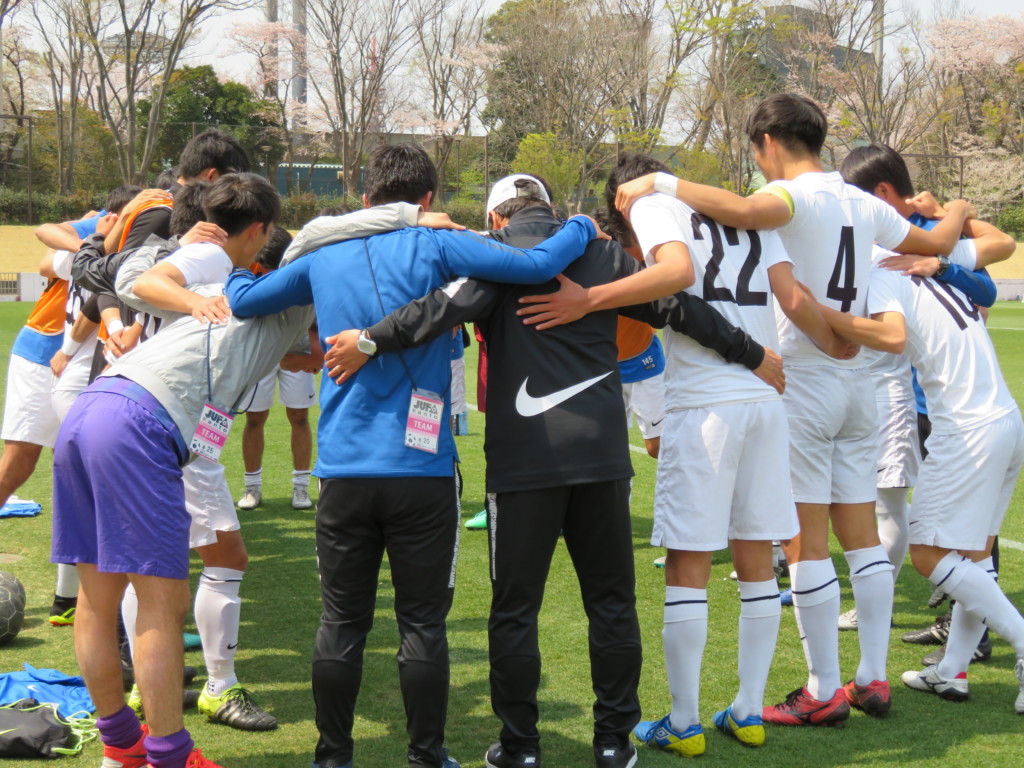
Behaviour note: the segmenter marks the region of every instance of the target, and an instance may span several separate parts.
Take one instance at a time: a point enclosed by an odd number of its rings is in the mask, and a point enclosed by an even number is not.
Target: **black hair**
[[[789,93],[784,93],[771,96],[761,101],[748,116],[745,131],[750,141],[759,148],[763,147],[765,133],[779,142],[787,149],[794,152],[806,151],[816,156],[820,154],[827,135],[828,122],[821,108],[813,101],[801,95]]]
[[[124,206],[143,190],[138,185],[122,185],[111,190],[108,194],[104,203],[103,208],[110,213],[120,213]]]
[[[264,224],[264,231],[278,220],[280,213],[280,197],[268,180],[255,173],[225,174],[209,185],[203,196],[202,206],[205,220],[221,227],[229,237],[237,235],[254,223]]]
[[[203,208],[204,197],[211,184],[206,182],[194,181],[182,187],[175,196],[169,225],[171,235],[183,236],[196,224],[206,219]]]
[[[286,250],[292,241],[292,236],[284,227],[274,226],[271,230],[266,243],[254,258],[254,263],[258,264],[268,271],[274,271],[278,268]]]
[[[221,175],[232,173],[247,173],[250,169],[249,158],[239,141],[229,133],[218,129],[208,129],[192,138],[182,152],[178,167],[178,175],[186,179],[196,178],[206,169],[213,168]]]
[[[320,209],[317,215],[322,217],[327,216],[331,217],[343,215],[349,212],[342,206],[327,206]]]
[[[379,145],[372,150],[366,165],[364,182],[367,201],[371,206],[395,202],[419,203],[427,193],[437,192],[437,172],[427,153],[420,147],[410,144]]]
[[[602,222],[602,229],[626,248],[635,244],[635,237],[632,228],[623,215],[615,206],[615,196],[620,185],[651,173],[670,171],[667,165],[653,157],[640,153],[627,153],[622,155],[616,167],[610,172],[605,187],[605,193],[607,229]]]
[[[177,169],[172,167],[161,172],[154,182],[154,187],[158,189],[168,190],[176,183],[179,176]]]
[[[909,170],[900,154],[888,146],[881,144],[874,144],[855,148],[845,159],[839,169],[844,181],[873,195],[879,183],[886,182],[892,185],[897,194],[903,197],[913,197],[914,192]]]
[[[521,178],[515,180],[516,196],[502,202],[493,209],[493,213],[506,219],[510,219],[515,214],[526,208],[541,205],[550,208],[550,204],[545,200],[541,190],[540,182],[529,179]]]

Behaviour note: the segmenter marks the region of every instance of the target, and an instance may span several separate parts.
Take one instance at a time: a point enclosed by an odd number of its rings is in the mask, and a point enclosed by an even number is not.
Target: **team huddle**
[[[281,201],[232,136],[212,130],[193,138],[166,190],[115,189],[100,215],[39,230],[55,254],[46,265],[52,280],[12,351],[4,420],[0,491],[9,495],[31,474],[43,445],[54,447],[53,562],[59,565],[53,623],[74,619],[76,655],[96,709],[106,768],[214,768],[184,728],[182,631],[189,600],[189,548],[203,559],[194,608],[209,677],[197,704],[211,719],[248,731],[277,727],[233,672],[247,553],[220,457],[235,415],[246,410],[261,431],[279,373],[323,370],[318,426],[316,543],[323,609],[313,653],[312,687],[318,733],[313,768],[351,768],[356,702],[384,552],[390,561],[410,766],[459,768],[443,744],[450,682],[446,618],[453,602],[460,519],[451,396],[453,330],[473,321],[486,345],[486,489],[492,601],[488,625],[491,702],[502,732],[484,755],[487,768],[540,767],[538,617],[554,547],[562,537],[573,561],[587,615],[594,702],[593,758],[598,768],[630,768],[640,759],[634,741],[685,757],[705,753],[699,698],[712,552],[729,547],[739,584],[738,692],[713,718],[713,726],[751,748],[765,744],[765,725],[842,726],[853,708],[881,717],[891,709],[888,657],[895,578],[909,550],[913,567],[954,602],[944,652],[930,666],[902,674],[904,686],[956,701],[968,698],[967,669],[990,627],[1017,652],[1015,711],[1024,715],[1024,619],[1000,589],[992,550],[1024,459],[1024,427],[983,322],[996,290],[984,267],[1010,257],[1016,244],[959,200],[941,206],[927,193],[915,195],[903,158],[886,146],[860,147],[831,173],[819,161],[828,126],[819,106],[802,97],[780,93],[755,106],[746,125],[755,160],[769,183],[749,197],[679,179],[652,156],[626,154],[609,176],[600,227],[586,215],[559,220],[543,179],[524,173],[498,181],[487,201],[488,232],[473,233],[430,211],[438,180],[429,156],[413,145],[379,145],[366,162],[364,211],[314,218],[294,240],[277,226]],[[666,549],[663,645],[671,700],[668,714],[644,720],[637,693],[642,659],[630,521],[630,465],[624,398],[657,462],[652,545]],[[764,703],[782,612],[774,551],[782,542],[809,676],[782,703]],[[293,431],[293,507],[308,506],[309,454],[296,439],[314,392],[298,382],[284,399]],[[830,523],[847,560],[856,608],[840,617],[840,585],[828,548]],[[245,509],[260,504],[262,437],[246,452]],[[837,636],[843,622],[858,629],[860,663],[844,681]]]

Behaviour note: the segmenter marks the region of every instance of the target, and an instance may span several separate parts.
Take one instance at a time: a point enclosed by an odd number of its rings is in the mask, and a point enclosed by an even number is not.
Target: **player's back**
[[[656,194],[636,201],[631,212],[631,220],[645,258],[652,264],[651,249],[668,242],[683,242],[689,251],[696,281],[685,291],[707,301],[732,324],[743,329],[761,345],[775,349],[779,348],[767,271],[772,266],[789,260],[778,236],[772,231],[739,230],[721,225],[709,217],[698,213],[681,201],[663,194]],[[685,335],[667,330],[664,334],[667,363],[666,411],[717,404],[779,399],[775,390],[743,368],[727,362],[721,356]]]
[[[995,351],[979,310],[965,294],[947,283],[930,278],[908,277],[877,268],[871,275],[870,312],[898,311],[905,316],[907,331],[907,355],[917,370],[918,380],[926,395],[934,434],[952,434],[986,424],[1016,409],[1016,404],[1003,378]]]
[[[838,172],[826,173],[805,173],[792,180],[771,182],[764,190],[790,199],[793,212],[792,218],[778,232],[793,263],[795,279],[808,286],[818,301],[839,311],[866,316],[867,292],[873,248],[876,242],[888,248],[894,248],[905,239],[910,225],[888,204],[843,181]],[[781,312],[777,312],[781,351],[788,365],[824,365],[846,368],[861,368],[867,363],[858,356],[850,360],[836,360],[823,352]]]

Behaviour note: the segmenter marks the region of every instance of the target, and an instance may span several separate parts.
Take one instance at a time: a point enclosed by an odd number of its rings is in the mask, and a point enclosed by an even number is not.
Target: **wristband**
[[[68,357],[72,357],[79,349],[82,345],[83,342],[75,341],[69,334],[65,336],[61,349],[61,351]]]
[[[115,364],[118,358],[108,351],[104,351],[103,356],[106,361],[111,365]]]
[[[677,196],[677,178],[669,173],[661,172],[655,173],[654,188],[655,192],[662,193],[674,198]]]
[[[124,329],[124,325],[120,319],[116,319],[105,324],[107,331],[109,337],[116,333]]]

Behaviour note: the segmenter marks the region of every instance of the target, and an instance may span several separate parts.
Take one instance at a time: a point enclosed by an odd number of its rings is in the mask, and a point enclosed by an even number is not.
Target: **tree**
[[[511,167],[513,172],[536,174],[545,179],[552,188],[553,196],[552,203],[559,204],[570,201],[578,186],[582,161],[578,153],[553,133],[528,134],[522,141]]]
[[[222,127],[236,136],[254,162],[260,159],[269,164],[278,162],[284,153],[271,106],[266,101],[256,98],[249,86],[231,81],[221,82],[210,64],[194,67],[185,66],[171,73],[164,94],[164,118],[158,128],[150,172],[174,165],[177,161],[182,149],[195,134],[209,127]],[[143,99],[138,102],[138,121],[140,125],[149,125],[152,106],[151,100]]]
[[[165,75],[174,71],[183,52],[202,21],[218,10],[238,10],[252,5],[254,0],[75,0],[81,10],[82,32],[89,46],[91,67],[96,75],[95,98],[99,112],[113,134],[119,139],[115,146],[124,182],[142,183],[154,159],[170,78]],[[150,103],[147,123],[139,124],[138,101],[146,97]]]

